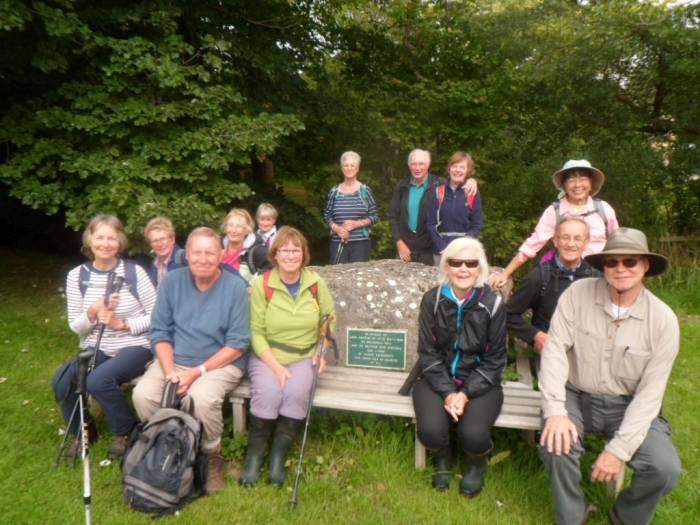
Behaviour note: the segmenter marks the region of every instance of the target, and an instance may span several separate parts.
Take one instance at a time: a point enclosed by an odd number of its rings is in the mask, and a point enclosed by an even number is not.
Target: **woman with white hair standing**
[[[434,460],[433,486],[439,490],[448,490],[452,476],[451,426],[455,428],[459,446],[466,455],[466,467],[460,486],[460,493],[467,497],[475,497],[483,487],[487,464],[487,456],[492,450],[491,430],[503,403],[501,379],[506,363],[506,311],[499,296],[485,284],[489,269],[482,244],[473,238],[460,238],[454,240],[443,250],[439,267],[444,279],[441,284],[425,293],[420,306],[419,323],[418,366],[421,373],[413,386],[413,402],[416,415],[418,436],[425,447],[432,451]]]
[[[370,232],[370,227],[378,221],[377,207],[371,188],[357,179],[361,160],[360,155],[353,151],[346,151],[341,155],[340,162],[344,180],[329,191],[324,217],[324,221],[331,228],[330,260],[332,264],[368,261],[371,249]]]

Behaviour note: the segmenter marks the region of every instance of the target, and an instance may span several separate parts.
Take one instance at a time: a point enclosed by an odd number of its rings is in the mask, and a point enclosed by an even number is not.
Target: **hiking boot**
[[[304,420],[288,418],[284,416],[280,416],[277,420],[272,444],[270,454],[270,467],[268,482],[274,486],[281,486],[284,482],[286,478],[286,469],[285,464],[289,450],[296,436],[297,432]]]
[[[128,441],[128,435],[121,436],[114,436],[110,448],[108,452],[108,459],[114,460],[120,458],[125,454]]]
[[[220,453],[220,446],[214,450],[209,452],[205,452],[207,463],[207,473],[205,485],[205,491],[207,495],[210,495],[220,491],[225,487],[224,471],[225,465],[224,460]]]
[[[487,459],[486,454],[479,456],[474,456],[467,454],[467,467],[463,475],[460,485],[460,492],[464,497],[472,498],[478,495],[481,491],[484,484],[484,480],[487,468]]]
[[[432,484],[435,489],[439,491],[444,491],[449,489],[450,484],[452,477],[452,464],[451,449],[447,446],[446,448],[438,449],[433,452],[434,472],[432,479]]]
[[[276,420],[263,419],[255,417],[251,412],[249,420],[248,445],[246,453],[244,472],[239,481],[240,484],[246,487],[251,487],[258,481],[263,463],[265,451],[270,436],[275,426]]]

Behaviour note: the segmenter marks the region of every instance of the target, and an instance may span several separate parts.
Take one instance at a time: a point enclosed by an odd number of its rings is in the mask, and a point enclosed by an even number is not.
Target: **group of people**
[[[98,215],[91,220],[83,234],[83,250],[89,261],[73,269],[66,277],[69,327],[81,336],[80,347],[96,351],[94,367],[87,377],[87,391],[100,404],[114,437],[108,453],[112,459],[124,455],[129,436],[139,420],[147,421],[160,406],[166,382],[177,383],[177,394],[193,406],[194,414],[203,423],[203,451],[207,459],[206,492],[213,493],[224,487],[224,463],[221,455],[222,405],[226,395],[234,389],[247,371],[252,389],[249,444],[242,484],[252,486],[259,476],[267,444],[271,441],[269,483],[281,486],[286,476],[285,464],[288,451],[306,414],[314,365],[324,368],[323,358],[317,359],[316,344],[320,319],[335,315],[332,297],[321,277],[306,268],[310,261],[309,245],[300,231],[284,226],[270,236],[269,229],[255,233],[250,215],[245,210],[233,209],[222,223],[223,239],[209,227],[198,227],[189,234],[184,251],[176,243],[172,223],[162,216],[151,220],[144,231],[155,256],[149,272],[122,256],[128,244],[121,221],[113,215]],[[76,402],[75,384],[78,368],[62,369],[52,383],[66,422]],[[119,385],[139,378],[132,395],[135,415]],[[117,290],[109,289],[110,276],[122,277],[123,285]],[[80,440],[74,440],[67,456],[78,455]],[[77,422],[67,429],[70,434],[78,435]],[[271,210],[261,206],[257,215]]]
[[[660,408],[670,372],[679,347],[679,323],[671,310],[644,287],[643,278],[663,273],[669,262],[649,249],[644,233],[631,228],[619,228],[613,208],[594,197],[604,184],[604,174],[585,160],[570,160],[552,178],[562,197],[546,209],[533,232],[503,273],[491,273],[483,246],[477,239],[484,223],[471,156],[458,151],[448,160],[448,181],[430,174],[430,153],[415,149],[408,157],[410,176],[396,186],[390,208],[391,227],[400,260],[437,264],[443,279],[424,295],[419,312],[418,364],[412,391],[419,440],[431,451],[434,462],[433,486],[439,490],[449,489],[453,475],[453,434],[467,461],[458,489],[469,498],[482,491],[492,444],[491,431],[503,405],[502,374],[507,362],[507,331],[533,346],[540,356],[539,375],[544,425],[538,450],[550,478],[557,523],[583,524],[588,515],[580,483],[581,437],[590,432],[604,435],[609,442],[594,464],[593,481],[608,481],[624,473],[625,463],[636,471],[630,486],[621,493],[609,513],[612,523],[650,523],[660,499],[679,481],[680,463]],[[241,484],[251,487],[258,481],[269,444],[269,484],[284,484],[286,457],[307,411],[314,366],[323,371],[325,364],[316,351],[320,320],[334,315],[333,297],[322,279],[306,267],[310,260],[309,244],[301,232],[288,226],[276,230],[276,210],[264,203],[256,214],[258,229],[247,210],[233,208],[222,223],[223,239],[207,226],[191,231],[184,250],[177,246],[172,225],[166,218],[151,219],[144,233],[156,256],[148,273],[122,256],[127,244],[120,220],[107,214],[95,217],[84,231],[83,248],[90,261],[69,272],[67,283],[68,317],[71,328],[80,335],[83,349],[96,346],[96,326],[106,326],[86,387],[102,407],[115,437],[109,455],[124,454],[127,436],[139,419],[147,420],[158,407],[166,381],[178,383],[178,394],[193,401],[195,413],[204,426],[204,449],[209,466],[206,488],[210,494],[224,487],[221,447],[222,401],[246,373],[251,381],[249,441]],[[369,259],[369,229],[378,219],[372,190],[357,180],[361,157],[352,151],[340,157],[344,181],[329,192],[325,218],[332,231],[330,254],[335,263]],[[499,290],[515,270],[551,241],[552,247],[505,303]],[[75,401],[68,373],[53,383],[66,420]],[[141,375],[133,393],[134,416],[118,385]],[[105,293],[110,272],[123,277],[125,286],[113,294]]]

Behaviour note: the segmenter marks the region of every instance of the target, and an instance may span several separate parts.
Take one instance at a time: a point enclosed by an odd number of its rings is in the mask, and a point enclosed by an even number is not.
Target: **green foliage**
[[[0,1],[0,95],[6,103],[0,111],[1,138],[6,146],[0,154],[0,181],[10,186],[12,195],[49,214],[64,210],[70,225],[76,229],[96,210],[120,213],[133,232],[155,213],[169,213],[180,229],[203,223],[215,224],[231,203],[254,205],[259,198],[279,198],[278,205],[285,209],[288,196],[279,189],[297,185],[308,190],[304,202],[295,201],[288,213],[320,247],[326,235],[315,210],[322,210],[327,189],[339,180],[338,156],[351,148],[364,156],[360,179],[372,186],[384,220],[394,184],[407,174],[406,154],[416,146],[433,152],[433,171],[439,174],[452,151],[465,148],[475,157],[486,217],[484,240],[495,263],[505,263],[556,194],[549,177],[566,159],[586,157],[608,175],[601,197],[613,205],[622,224],[637,226],[652,234],[693,233],[700,229],[699,131],[700,65],[700,8],[697,4],[625,0],[606,2],[475,0],[459,2],[400,0],[385,3],[372,0],[221,2],[32,2],[5,0]],[[393,253],[385,225],[376,227],[376,255]],[[260,162],[272,163],[274,173],[261,176]],[[306,221],[294,206],[314,210]]]
[[[6,111],[0,123],[5,140],[14,146],[8,162],[0,167],[0,180],[11,186],[11,194],[30,206],[52,214],[65,207],[68,225],[79,229],[90,216],[100,211],[116,213],[127,219],[128,229],[136,232],[150,216],[167,212],[178,226],[217,223],[225,207],[252,194],[244,172],[253,158],[271,154],[283,138],[304,128],[298,116],[270,105],[259,109],[246,97],[250,87],[240,79],[246,66],[231,62],[232,42],[221,20],[206,20],[197,9],[165,3],[147,4],[118,3],[89,5],[68,1],[55,8],[41,3],[32,13],[31,26],[37,38],[29,65],[54,78],[51,90],[19,100]],[[14,31],[6,38],[27,40],[27,32]]]

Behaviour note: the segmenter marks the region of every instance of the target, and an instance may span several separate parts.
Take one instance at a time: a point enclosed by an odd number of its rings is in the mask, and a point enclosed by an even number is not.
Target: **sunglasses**
[[[639,259],[633,258],[613,259],[615,258],[605,258],[602,263],[605,268],[612,269],[616,268],[620,263],[626,268],[629,269],[633,268],[639,263]]]
[[[447,263],[451,268],[458,268],[464,265],[468,268],[477,268],[479,265],[479,261],[474,259],[469,259],[465,260],[448,258]]]

